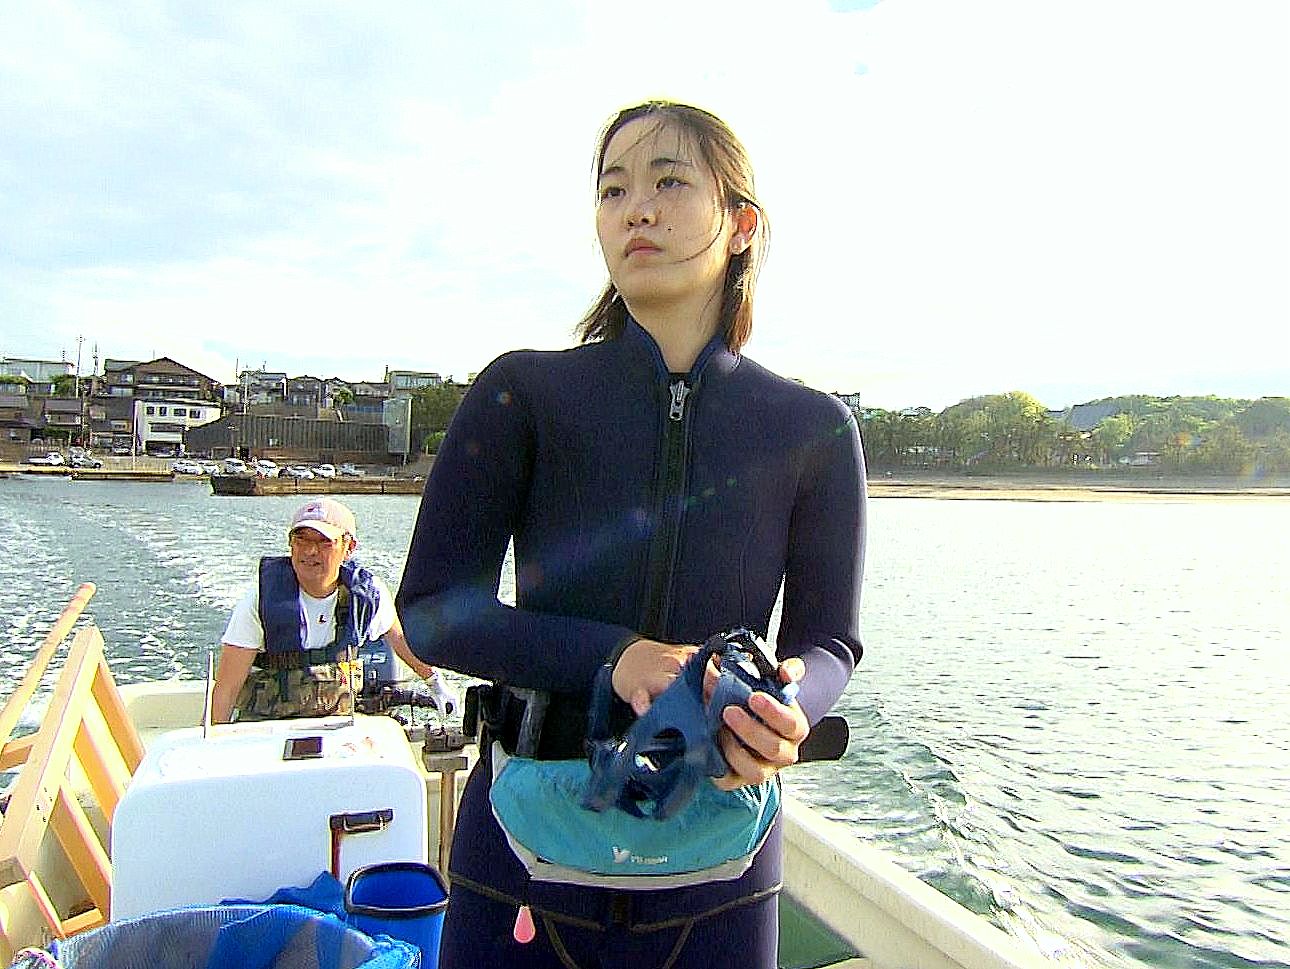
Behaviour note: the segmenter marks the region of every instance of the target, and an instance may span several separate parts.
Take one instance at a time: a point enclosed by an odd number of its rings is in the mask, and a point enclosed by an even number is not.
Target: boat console
[[[321,871],[330,870],[343,882],[354,869],[385,861],[427,861],[427,806],[424,780],[402,728],[392,718],[359,716],[221,725],[204,737],[201,727],[177,730],[158,737],[146,753],[116,811],[110,840],[114,865],[111,919],[117,921],[180,905],[213,904],[226,899],[262,900],[286,885],[308,885]]]

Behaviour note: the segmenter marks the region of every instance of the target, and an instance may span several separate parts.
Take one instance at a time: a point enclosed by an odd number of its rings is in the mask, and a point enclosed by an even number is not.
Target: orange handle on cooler
[[[340,849],[342,839],[348,835],[382,830],[392,822],[394,814],[393,809],[381,809],[372,811],[336,814],[329,817],[329,826],[331,834],[330,869],[333,876],[339,880],[340,876]]]

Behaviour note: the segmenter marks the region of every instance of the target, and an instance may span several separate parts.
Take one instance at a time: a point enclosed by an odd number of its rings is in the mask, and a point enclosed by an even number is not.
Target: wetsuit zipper
[[[694,389],[683,377],[669,383],[667,398],[667,414],[663,424],[662,459],[656,485],[655,520],[657,524],[650,552],[650,560],[642,630],[648,635],[660,638],[664,637],[670,609],[670,593],[684,508],[684,492],[689,421],[688,399]]]

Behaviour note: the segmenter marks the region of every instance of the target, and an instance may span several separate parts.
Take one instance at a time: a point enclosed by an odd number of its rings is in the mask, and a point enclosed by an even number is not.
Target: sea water
[[[882,498],[871,500],[864,605],[865,657],[838,708],[853,727],[850,748],[842,765],[803,765],[785,773],[790,790],[944,892],[1054,955],[1097,966],[1290,966],[1290,659],[1290,502],[1278,499],[1074,502],[1043,502]],[[9,693],[55,617],[83,580],[99,586],[89,610],[103,631],[117,681],[201,676],[233,605],[249,585],[260,555],[286,552],[286,525],[298,499],[213,497],[205,483],[135,484],[0,479],[0,692]],[[394,586],[401,573],[419,498],[353,495],[362,560]],[[507,569],[501,595],[509,599],[514,579]]]

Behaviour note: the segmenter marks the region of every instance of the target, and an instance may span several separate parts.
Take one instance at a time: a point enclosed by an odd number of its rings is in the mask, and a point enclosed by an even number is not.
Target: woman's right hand
[[[684,665],[698,650],[698,645],[663,643],[643,638],[637,640],[624,649],[613,669],[611,681],[616,694],[631,706],[637,716],[643,716],[655,697],[664,692],[679,675]]]

